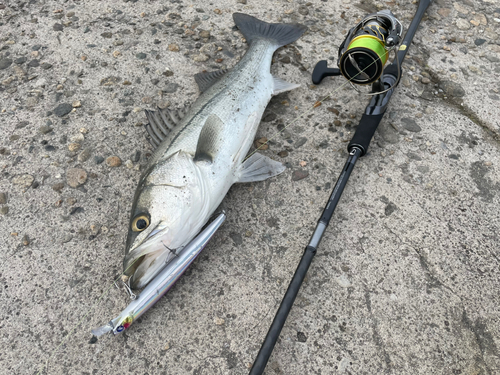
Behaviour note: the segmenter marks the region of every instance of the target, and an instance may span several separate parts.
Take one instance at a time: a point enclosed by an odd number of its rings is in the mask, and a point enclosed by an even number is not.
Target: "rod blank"
[[[250,371],[249,375],[261,375],[265,368],[298,293],[311,263],[315,255],[322,237],[328,225],[348,180],[357,160],[361,155],[361,150],[358,148],[354,148],[346,162],[327,204],[320,218],[302,257],[273,321],[259,352]]]

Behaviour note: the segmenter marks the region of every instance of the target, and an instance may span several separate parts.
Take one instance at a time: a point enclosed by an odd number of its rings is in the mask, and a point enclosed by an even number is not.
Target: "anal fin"
[[[283,164],[259,153],[254,153],[245,161],[241,164],[237,172],[237,182],[240,183],[262,181],[278,175],[283,172],[286,168]]]
[[[277,95],[284,92],[292,90],[296,88],[300,87],[300,85],[287,82],[277,77],[273,76],[274,84],[274,86],[273,95]]]

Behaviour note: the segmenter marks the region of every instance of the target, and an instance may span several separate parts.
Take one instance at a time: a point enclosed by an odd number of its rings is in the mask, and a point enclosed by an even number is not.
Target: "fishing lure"
[[[131,293],[131,296],[134,300],[123,310],[119,316],[113,319],[106,325],[92,330],[93,335],[98,336],[111,332],[116,335],[122,332],[130,327],[132,323],[145,313],[149,309],[170,289],[201,252],[220,226],[226,220],[226,215],[223,211],[196,237],[154,278],[142,292],[137,296]]]

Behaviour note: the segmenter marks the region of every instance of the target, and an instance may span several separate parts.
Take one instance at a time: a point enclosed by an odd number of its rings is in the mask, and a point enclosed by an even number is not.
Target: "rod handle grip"
[[[373,115],[367,114],[363,114],[355,133],[353,137],[348,145],[348,151],[351,152],[354,147],[360,148],[361,152],[361,156],[365,155],[368,149],[369,145],[378,126],[384,114],[385,113]]]

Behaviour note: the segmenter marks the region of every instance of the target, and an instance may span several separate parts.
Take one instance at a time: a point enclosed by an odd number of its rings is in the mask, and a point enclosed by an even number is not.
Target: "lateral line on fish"
[[[87,317],[97,306],[101,301],[104,296],[110,291],[117,281],[119,281],[125,273],[131,267],[137,262],[138,258],[126,269],[124,270],[122,274],[117,277],[111,284],[101,295],[98,299],[91,307],[87,312],[77,323],[74,327],[66,336],[61,342],[53,351],[42,367],[37,373],[37,375],[41,375],[42,371],[47,367],[49,361],[53,358],[55,354],[62,345],[66,343],[67,339],[71,336]]]
[[[148,186],[164,186],[177,188],[181,188],[185,187],[185,185],[181,186],[179,186],[168,184],[152,184],[150,185],[145,185]]]
[[[346,81],[342,84],[336,89],[330,92],[327,96],[320,100],[314,103],[313,106],[303,112],[293,119],[282,129],[277,132],[268,139],[252,152],[242,161],[245,161],[260,150],[264,146],[279,135],[290,126],[294,124],[298,120],[304,116],[308,114],[318,107],[326,100],[348,84],[350,84],[356,77],[362,73],[372,65],[378,61],[375,60],[367,66],[362,70],[360,71],[349,80]],[[388,54],[391,50],[386,51],[384,56]]]
[[[177,132],[167,148],[163,152],[163,154],[168,154],[168,152],[172,147],[175,143],[182,131],[186,129],[193,121],[195,121],[197,116],[193,116],[182,128],[176,129],[175,126],[173,131]],[[198,113],[202,111],[211,105],[222,96],[222,97],[227,96],[227,88],[223,88],[225,89],[221,90],[203,105],[202,105],[198,111]],[[251,64],[251,68],[259,65],[264,57],[264,54],[260,58],[253,61],[249,61],[245,63]],[[233,67],[227,70],[229,71],[225,74],[231,75],[234,74]],[[242,59],[249,53],[252,46],[248,49]],[[241,76],[236,79],[243,80],[247,77],[241,77]],[[158,146],[155,150],[155,152],[160,149]]]

